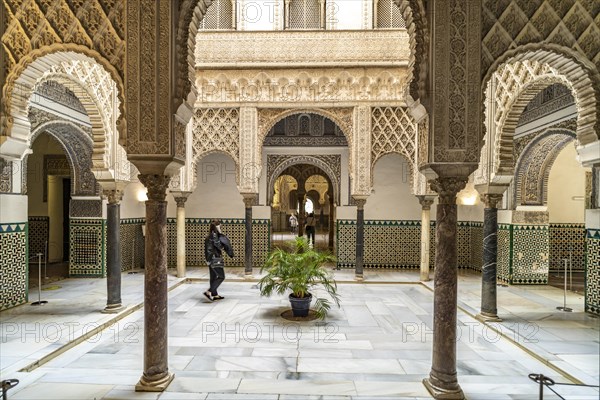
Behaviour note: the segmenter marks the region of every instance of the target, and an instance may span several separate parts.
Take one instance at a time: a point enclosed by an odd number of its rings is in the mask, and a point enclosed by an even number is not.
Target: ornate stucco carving
[[[240,158],[240,108],[197,108],[192,121],[192,127],[191,131],[192,153],[191,163],[188,161],[189,170],[186,171],[192,175],[192,187],[196,186],[197,163],[202,157],[215,152],[222,152],[229,155],[235,161],[237,183],[240,184],[240,173],[241,169]],[[251,147],[245,151],[256,151],[256,147]]]
[[[250,101],[260,107],[278,105],[300,107],[313,107],[319,103],[335,103],[337,107],[352,106],[358,103],[389,102],[393,105],[404,106],[407,80],[406,69],[393,67],[387,68],[376,67],[350,68],[308,68],[264,69],[260,71],[250,69],[198,70],[195,79],[196,90],[198,94],[195,106],[200,107],[209,104],[227,104],[236,105]]]
[[[12,186],[13,170],[11,161],[6,161],[2,158],[0,158],[0,193],[8,193],[12,192]]]
[[[489,180],[493,182],[508,183],[514,174],[513,141],[515,130],[524,109],[540,90],[554,83],[560,83],[571,90],[578,111],[577,126],[577,140],[580,145],[592,143],[598,139],[593,127],[596,125],[597,103],[590,76],[582,67],[573,60],[545,50],[535,52],[519,54],[517,58],[531,57],[522,61],[516,60],[501,65],[488,82],[485,93],[486,97],[485,102],[486,111],[485,126],[486,130],[485,143],[481,153],[481,167],[475,176],[477,184]]]
[[[354,119],[353,130],[353,146],[351,150],[353,157],[351,173],[351,195],[355,195],[366,196],[370,195],[371,189],[371,126],[372,122],[371,113],[371,108],[367,106],[359,106],[354,109],[353,121]]]
[[[492,64],[509,50],[532,43],[543,42],[547,44],[554,43],[569,49],[576,48],[598,67],[600,63],[600,53],[597,45],[600,35],[597,18],[598,14],[597,2],[586,0],[573,0],[569,1],[553,0],[524,1],[516,0],[498,1],[494,0],[483,0],[483,17],[484,21],[482,39],[483,48],[482,57],[482,74],[493,68]]]
[[[371,180],[373,177],[373,169],[378,159],[387,154],[392,153],[397,153],[402,155],[407,159],[410,170],[410,182],[414,193],[418,193],[419,178],[416,174],[420,175],[417,166],[417,156],[416,156],[419,125],[415,122],[408,109],[397,107],[375,107],[370,111],[372,112],[371,141]]]
[[[71,122],[62,120],[50,120],[50,121],[38,124],[32,133],[32,141],[36,139],[38,135],[45,132],[54,137],[61,144],[70,162],[65,169],[69,170],[69,164],[72,169],[72,194],[76,196],[94,196],[99,194],[99,186],[93,173],[92,158],[92,140],[79,126]],[[48,173],[44,173],[44,180],[47,174]],[[43,167],[47,168],[46,163]]]
[[[306,31],[280,31],[275,35],[270,32],[242,31],[202,31],[197,34],[195,52],[196,68],[201,70],[217,68],[255,68],[264,67],[275,68],[280,67],[291,68],[332,66],[337,67],[373,66],[394,67],[406,67],[410,56],[409,37],[405,29],[397,30],[322,31],[318,30]]]
[[[5,67],[8,72],[3,92],[4,109],[6,117],[3,121],[3,130],[9,132],[14,121],[9,112],[14,94],[17,80],[26,69],[39,58],[49,54],[63,51],[74,51],[89,56],[103,65],[118,85],[121,104],[123,99],[123,76],[125,52],[124,33],[125,33],[124,12],[125,3],[111,0],[93,0],[79,1],[57,0],[4,0],[6,23],[1,39],[6,54]]]
[[[473,76],[480,76],[481,26],[481,4],[477,2],[458,0],[450,0],[427,3],[433,34],[431,39],[433,63],[431,64],[432,94],[429,147],[430,163],[473,163],[479,160],[479,134],[481,122],[480,87],[473,83]]]
[[[258,181],[261,172],[260,155],[262,147],[258,141],[258,113],[256,107],[241,107],[239,110],[240,135],[239,140],[239,183],[238,187],[241,193],[258,193]]]
[[[574,134],[567,131],[561,131],[549,130],[549,131],[536,137],[523,151],[518,163],[515,176],[514,205],[546,205],[547,201],[548,179],[554,161],[563,148],[574,140]]]

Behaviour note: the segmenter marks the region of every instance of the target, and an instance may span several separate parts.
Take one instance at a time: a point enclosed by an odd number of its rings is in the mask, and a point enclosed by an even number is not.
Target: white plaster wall
[[[549,221],[552,223],[584,223],[585,219],[585,172],[590,170],[581,166],[576,158],[577,155],[574,142],[567,145],[558,156],[552,166],[549,177],[548,186],[548,199],[547,208],[549,215]]]
[[[8,194],[0,194],[0,223],[4,224],[9,223],[20,223],[27,222],[28,218],[28,198],[26,195]]]
[[[120,215],[121,219],[138,218],[145,218],[145,204],[140,198],[141,192],[146,193],[146,188],[139,182],[132,182],[125,187],[120,209]]]
[[[203,158],[198,162],[197,179],[197,187],[185,203],[186,218],[206,218],[210,217],[225,218],[245,218],[245,212],[243,199],[237,188],[235,163],[230,156],[220,153],[213,153]],[[176,204],[172,195],[168,193],[167,198],[168,202],[167,215],[171,218],[176,218]]]
[[[365,219],[370,220],[421,220],[421,207],[417,198],[411,191],[410,177],[411,173],[408,160],[404,157],[398,154],[389,154],[384,156],[376,162],[373,172],[373,191],[367,200],[365,207]]]

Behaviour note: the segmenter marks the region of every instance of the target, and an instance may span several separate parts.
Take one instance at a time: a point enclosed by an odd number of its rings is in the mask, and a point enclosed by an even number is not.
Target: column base
[[[168,372],[165,376],[157,380],[153,381],[148,381],[143,374],[140,380],[136,385],[134,390],[137,392],[161,392],[165,390],[174,378],[174,374]]]
[[[480,312],[474,317],[478,320],[485,323],[488,322],[502,322],[502,319],[500,318],[495,314]]]
[[[244,278],[246,280],[250,280],[254,279],[253,272],[251,271],[245,271]]]
[[[126,307],[121,304],[110,304],[112,305],[107,305],[102,311],[101,309],[101,313],[110,314],[115,314],[120,312],[124,310]]]
[[[431,382],[430,378],[425,378],[422,382],[434,399],[441,400],[464,400],[465,398],[464,394],[457,382],[456,384],[456,388],[448,389],[444,389],[436,386]]]
[[[355,274],[355,280],[360,282],[364,281],[364,275],[362,274]]]
[[[420,281],[425,282],[427,282],[431,280],[429,276],[420,276]]]

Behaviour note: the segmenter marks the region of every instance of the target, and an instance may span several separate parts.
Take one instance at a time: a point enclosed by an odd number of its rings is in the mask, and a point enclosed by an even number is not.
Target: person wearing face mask
[[[219,219],[213,219],[210,224],[210,228],[209,233],[205,240],[205,259],[209,267],[210,279],[210,288],[202,294],[210,301],[225,299],[224,297],[218,294],[218,288],[225,279],[224,262],[222,255],[223,249],[229,257],[234,257],[233,249],[229,239],[221,231],[221,224]]]

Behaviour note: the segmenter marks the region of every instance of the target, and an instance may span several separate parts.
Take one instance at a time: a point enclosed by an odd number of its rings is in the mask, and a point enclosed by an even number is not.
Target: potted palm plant
[[[329,299],[322,297],[313,296],[310,290],[319,287],[325,290],[334,301],[338,307],[340,306],[336,283],[329,269],[325,268],[326,263],[335,262],[335,257],[329,253],[317,251],[309,247],[307,240],[303,237],[298,237],[290,243],[288,249],[276,249],[269,254],[260,272],[266,272],[265,276],[259,281],[258,286],[262,296],[269,296],[274,293],[283,294],[289,291],[289,297],[294,317],[304,317],[308,316],[312,299],[316,298],[314,310],[318,318],[324,319],[331,306]]]

